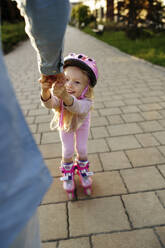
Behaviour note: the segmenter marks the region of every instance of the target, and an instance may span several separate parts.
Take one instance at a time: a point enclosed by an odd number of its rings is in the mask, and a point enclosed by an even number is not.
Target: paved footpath
[[[73,201],[68,201],[67,197],[61,186],[59,169],[61,153],[61,146],[58,133],[49,130],[49,123],[53,114],[40,106],[38,76],[35,51],[31,47],[29,41],[23,43],[11,53],[5,57],[17,96],[34,137],[54,178],[54,182],[39,208],[41,231],[41,236],[44,248],[160,248],[165,247],[165,69],[153,65],[125,54],[114,48],[85,34],[74,28],[68,27],[65,44],[65,56],[68,52],[85,53],[96,59],[99,67],[100,77],[95,92],[95,103],[93,112],[89,142],[89,159],[91,163],[91,168],[95,173],[93,177],[93,193],[91,197],[85,196],[76,177],[77,191],[77,199]]]

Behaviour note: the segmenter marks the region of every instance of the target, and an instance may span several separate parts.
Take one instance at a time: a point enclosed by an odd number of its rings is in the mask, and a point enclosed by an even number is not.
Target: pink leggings
[[[77,154],[80,157],[86,157],[87,155],[87,146],[89,130],[90,122],[89,114],[88,116],[84,121],[82,125],[75,131],[68,132],[60,131],[60,136],[62,144],[62,156],[67,159],[73,157],[75,149]],[[74,137],[75,135],[75,139],[74,141]]]

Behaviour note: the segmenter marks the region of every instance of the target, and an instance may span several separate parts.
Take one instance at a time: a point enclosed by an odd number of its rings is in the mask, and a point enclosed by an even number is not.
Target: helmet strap
[[[89,86],[87,85],[84,89],[80,96],[80,97],[77,98],[79,99],[83,99],[84,98],[86,93],[88,90]]]

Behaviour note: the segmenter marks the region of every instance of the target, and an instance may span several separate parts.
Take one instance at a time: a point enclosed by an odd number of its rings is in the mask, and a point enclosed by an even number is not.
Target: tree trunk
[[[107,0],[107,15],[106,13],[107,20],[114,21],[114,0]]]

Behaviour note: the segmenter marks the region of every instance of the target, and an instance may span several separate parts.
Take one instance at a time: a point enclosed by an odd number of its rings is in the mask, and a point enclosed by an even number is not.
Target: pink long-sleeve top
[[[70,106],[65,106],[64,104],[64,108],[73,113],[75,113],[74,114],[71,125],[69,131],[74,131],[81,126],[84,121],[89,121],[90,117],[90,111],[92,107],[92,102],[91,100],[86,98],[82,99],[78,99],[74,96],[72,94],[72,96],[74,100],[72,105]],[[43,106],[49,109],[55,110],[55,108],[60,106],[60,101],[57,97],[52,94],[51,93],[51,98],[46,101],[43,101],[41,97],[42,106]]]

